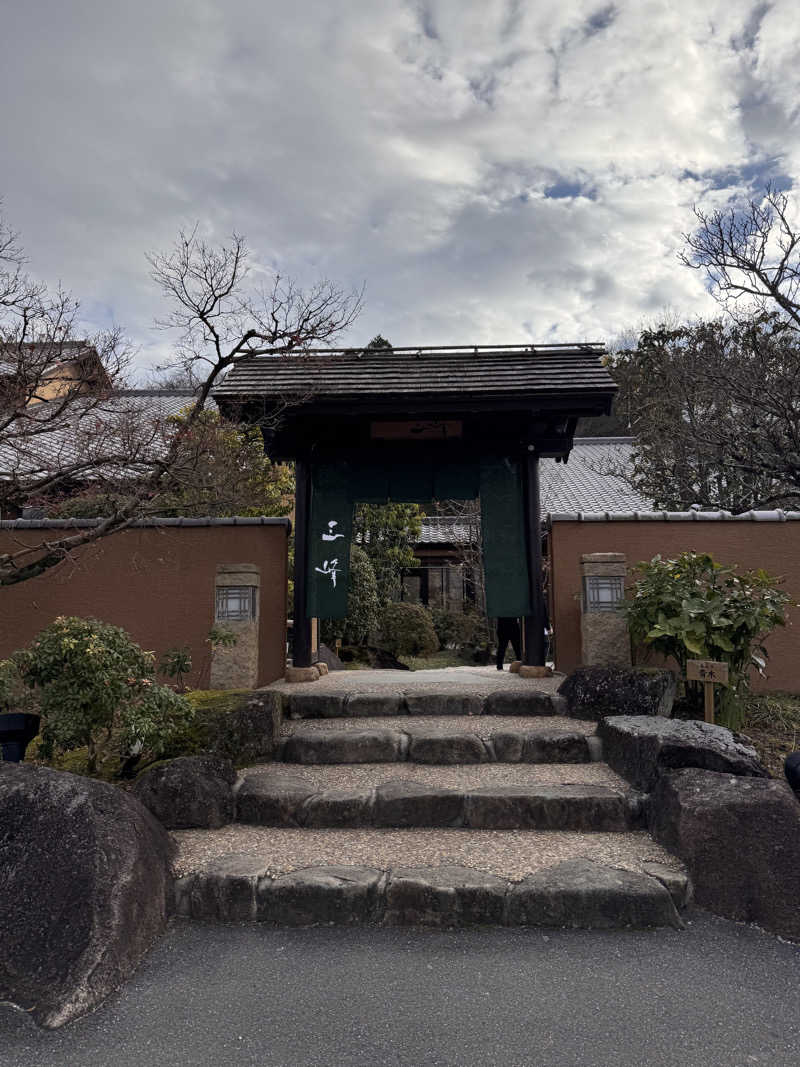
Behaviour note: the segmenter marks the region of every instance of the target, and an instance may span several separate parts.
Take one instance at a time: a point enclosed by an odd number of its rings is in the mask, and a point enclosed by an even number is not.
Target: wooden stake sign
[[[699,681],[703,683],[704,689],[704,717],[706,722],[714,724],[714,684],[728,684],[728,663],[720,661],[687,659],[686,679],[690,681]]]

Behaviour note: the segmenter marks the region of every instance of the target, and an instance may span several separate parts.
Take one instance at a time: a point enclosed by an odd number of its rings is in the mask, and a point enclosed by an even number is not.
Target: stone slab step
[[[423,718],[403,726],[338,729],[305,728],[295,723],[291,724],[276,753],[276,759],[287,763],[310,764],[339,764],[409,762],[445,765],[479,764],[493,762],[518,763],[582,763],[602,760],[602,746],[597,737],[582,730],[532,727],[529,719],[503,717],[500,722],[514,724],[493,731],[485,722],[481,727],[446,727],[447,720]],[[350,724],[360,720],[336,720]]]
[[[399,863],[387,869],[363,865],[317,865],[274,874],[263,856],[247,852],[217,856],[179,878],[175,884],[175,912],[186,918],[227,922],[259,922],[274,926],[291,926],[371,924],[446,927],[485,925],[596,928],[682,926],[678,911],[689,899],[689,884],[684,872],[663,864],[651,863],[638,870],[616,867],[582,856],[541,867],[517,882],[488,870],[463,865],[405,866]]]
[[[416,715],[435,716],[478,716],[482,715],[525,716],[567,716],[567,701],[557,693],[532,688],[499,689],[486,693],[450,689],[413,687],[405,691],[385,690],[366,691],[329,690],[292,692],[285,695],[288,717],[295,718],[385,717]]]
[[[602,765],[558,766],[558,778],[534,774],[543,766],[430,767],[406,765],[400,777],[394,765],[374,764],[305,767],[302,773],[273,764],[244,775],[236,796],[236,819],[242,823],[269,826],[328,828],[343,827],[462,827],[474,829],[536,829],[620,832],[643,825],[645,801]],[[586,771],[599,770],[586,781]]]

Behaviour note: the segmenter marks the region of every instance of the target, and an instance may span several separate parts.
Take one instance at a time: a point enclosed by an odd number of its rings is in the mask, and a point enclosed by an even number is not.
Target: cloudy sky
[[[380,331],[396,344],[488,343],[609,339],[671,308],[683,316],[713,309],[699,276],[676,262],[681,233],[692,226],[691,204],[713,205],[756,192],[771,178],[787,188],[800,179],[800,22],[794,0],[393,0],[5,0],[0,7],[0,190],[7,218],[22,234],[34,273],[66,284],[81,299],[87,330],[120,322],[139,346],[141,367],[163,358],[169,340],[151,324],[165,307],[150,278],[144,253],[168,248],[179,228],[199,223],[202,233],[219,242],[234,229],[245,235],[256,259],[307,286],[324,276],[346,287],[366,285],[364,313],[345,341],[361,344]]]

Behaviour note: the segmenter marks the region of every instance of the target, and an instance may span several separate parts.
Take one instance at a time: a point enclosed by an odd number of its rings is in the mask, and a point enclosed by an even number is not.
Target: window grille
[[[584,608],[585,612],[616,611],[624,599],[624,580],[622,576],[590,576],[584,576]]]
[[[256,618],[256,586],[224,586],[216,588],[216,621],[250,621]]]

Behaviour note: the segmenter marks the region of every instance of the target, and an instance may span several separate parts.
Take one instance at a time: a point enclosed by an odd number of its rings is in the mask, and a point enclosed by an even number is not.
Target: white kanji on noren
[[[327,523],[328,529],[328,533],[323,533],[321,540],[328,542],[332,542],[340,538],[344,538],[346,536],[341,533],[335,533],[334,529],[338,524],[336,520],[332,520]]]
[[[338,573],[338,558],[329,561],[325,560],[322,567],[315,567],[315,571],[326,576],[331,578],[333,587],[336,588],[336,577]]]

